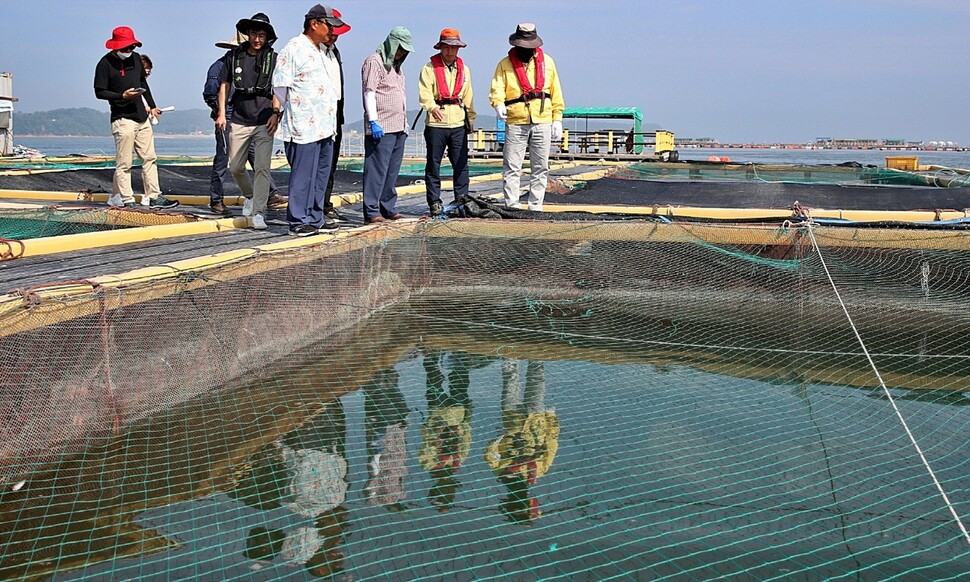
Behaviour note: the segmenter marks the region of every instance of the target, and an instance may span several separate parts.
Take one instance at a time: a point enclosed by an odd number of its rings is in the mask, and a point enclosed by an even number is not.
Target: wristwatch
[[[281,111],[280,109],[276,108],[275,107],[272,111],[272,114],[280,115]]]

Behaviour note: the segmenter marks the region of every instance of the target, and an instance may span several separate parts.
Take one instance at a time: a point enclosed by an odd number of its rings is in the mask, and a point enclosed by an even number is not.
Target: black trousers
[[[332,201],[332,194],[334,186],[335,175],[339,161],[341,141],[342,141],[342,127],[338,124],[337,130],[333,138],[333,153],[332,157],[331,170],[325,192],[323,209],[325,213],[335,208]]]
[[[468,154],[468,138],[464,127],[452,128],[443,128],[426,126],[424,133],[427,149],[425,173],[426,196],[429,207],[436,202],[441,202],[440,192],[441,186],[440,168],[444,153],[447,148],[449,160],[453,170],[453,179],[454,199],[457,200],[469,192]]]

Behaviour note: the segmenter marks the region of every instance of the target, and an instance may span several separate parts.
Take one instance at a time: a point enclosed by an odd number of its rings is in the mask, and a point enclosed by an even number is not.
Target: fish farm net
[[[0,579],[516,579],[960,580],[970,574],[970,488],[965,477],[970,469],[970,343],[970,241],[968,233],[895,229],[778,228],[649,223],[436,220],[392,224],[304,244],[294,242],[158,272],[11,290],[0,303]]]
[[[15,246],[17,240],[22,240],[107,231],[137,227],[195,222],[200,219],[188,214],[160,213],[146,210],[126,209],[122,212],[102,207],[93,208],[75,207],[55,207],[12,209],[0,209],[0,245]]]
[[[693,162],[680,164],[664,163],[636,163],[612,168],[601,178],[577,182],[559,180],[571,190],[561,196],[551,195],[549,203],[604,204],[653,207],[655,212],[663,212],[666,207],[757,208],[789,209],[797,204],[803,208],[886,211],[928,210],[933,211],[953,210],[966,212],[970,207],[970,188],[965,187],[968,176],[944,172],[918,173],[865,166],[785,166],[713,164]]]
[[[793,166],[789,165],[711,163],[694,161],[687,164],[643,162],[623,165],[610,172],[612,178],[632,180],[656,180],[706,182],[736,182],[740,181],[774,183],[826,185],[875,185],[964,187],[970,184],[970,176],[947,168],[919,173],[848,162],[842,164]]]

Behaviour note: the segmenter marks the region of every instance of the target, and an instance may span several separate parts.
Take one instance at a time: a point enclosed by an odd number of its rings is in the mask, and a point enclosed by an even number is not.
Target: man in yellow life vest
[[[491,83],[489,99],[499,118],[506,121],[503,169],[505,204],[510,208],[520,208],[520,179],[525,152],[528,147],[531,172],[528,203],[530,210],[541,211],[548,178],[548,162],[551,144],[562,139],[562,118],[565,107],[559,78],[554,60],[540,49],[543,42],[537,33],[535,24],[522,22],[508,39],[513,48],[497,66]]]
[[[469,185],[468,162],[468,135],[474,126],[476,114],[474,109],[472,83],[470,70],[458,56],[459,49],[468,46],[461,41],[459,30],[452,28],[446,28],[441,31],[438,43],[432,47],[439,50],[422,69],[419,78],[419,104],[427,115],[424,133],[427,149],[425,173],[426,197],[432,217],[442,215],[443,206],[440,195],[441,184],[440,169],[442,159],[446,148],[453,171],[453,187],[455,204],[468,193]]]
[[[511,521],[522,524],[530,524],[541,515],[538,500],[530,489],[550,470],[558,450],[560,427],[558,417],[544,402],[546,388],[544,362],[529,361],[527,365],[525,388],[523,393],[518,360],[509,360],[502,363],[502,434],[487,444],[484,455],[485,461],[507,490],[508,494],[500,504],[501,510]]]

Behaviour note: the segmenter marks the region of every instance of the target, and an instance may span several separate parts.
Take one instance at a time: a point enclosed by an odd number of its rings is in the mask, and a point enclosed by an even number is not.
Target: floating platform
[[[340,172],[335,201],[350,221],[334,232],[300,239],[287,237],[284,211],[270,210],[268,231],[253,231],[244,217],[208,214],[205,165],[162,165],[162,189],[183,205],[169,212],[107,208],[108,168],[0,177],[0,220],[52,236],[0,240],[0,514],[0,579],[72,579],[553,578],[957,578],[970,569],[965,473],[970,394],[969,311],[970,243],[959,189],[885,185],[747,184],[778,189],[733,210],[743,197],[729,181],[704,191],[702,180],[644,179],[629,165],[571,163],[554,166],[544,213],[502,208],[500,176],[474,176],[469,200],[448,219],[428,216],[421,178],[405,175],[399,184],[401,220],[366,226],[361,221],[359,173]],[[869,190],[919,192],[925,204],[888,211]],[[462,212],[488,214],[495,219],[454,217]]]

